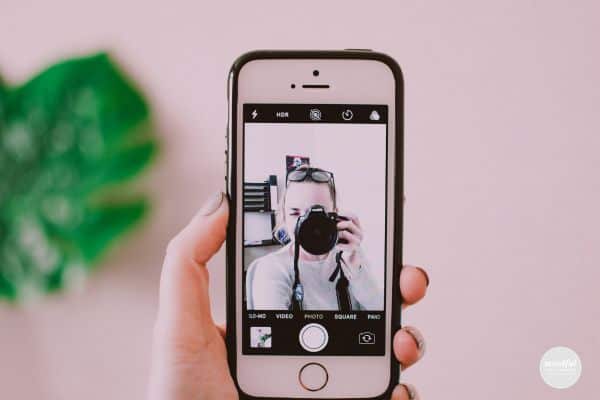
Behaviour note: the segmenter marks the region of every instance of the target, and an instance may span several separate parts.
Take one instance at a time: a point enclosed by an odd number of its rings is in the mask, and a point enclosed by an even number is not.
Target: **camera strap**
[[[336,261],[336,267],[329,279],[330,282],[333,282],[339,273],[339,278],[336,284],[336,291],[338,302],[338,307],[339,311],[344,312],[348,312],[352,310],[352,305],[348,290],[349,282],[345,275],[341,266],[341,262],[345,264],[345,262],[342,257],[342,251],[340,251],[335,255]]]
[[[299,241],[295,241],[294,246],[294,282],[292,290],[292,294],[290,307],[290,311],[302,311],[303,307],[302,305],[304,296],[304,292],[303,287],[300,281],[299,270],[298,263],[300,246]]]
[[[352,311],[352,305],[348,289],[349,282],[345,275],[341,266],[341,263],[345,263],[342,257],[342,251],[339,251],[336,255],[336,267],[329,278],[329,282],[333,282],[339,273],[339,278],[336,284],[336,292],[338,303],[338,307],[339,311],[344,312]],[[298,264],[299,256],[299,244],[296,240],[294,244],[294,282],[292,290],[292,294],[290,307],[290,311],[302,311],[304,294],[303,286],[300,281],[300,276]]]

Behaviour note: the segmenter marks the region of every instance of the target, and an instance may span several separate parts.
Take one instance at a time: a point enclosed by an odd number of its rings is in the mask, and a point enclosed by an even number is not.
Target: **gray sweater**
[[[280,249],[255,260],[249,266],[247,276],[247,301],[249,309],[258,310],[289,310],[294,279],[293,256],[293,249],[289,243]],[[314,261],[299,260],[300,280],[304,289],[304,295],[303,306],[304,310],[317,310],[321,311],[338,310],[337,296],[335,287],[338,277],[331,283],[329,279],[336,267],[335,250],[330,252],[326,259]],[[349,282],[349,292],[354,310],[383,311],[384,296],[383,289],[377,285],[371,274],[367,261],[361,251],[361,268],[356,271],[352,271],[342,263],[342,267]]]

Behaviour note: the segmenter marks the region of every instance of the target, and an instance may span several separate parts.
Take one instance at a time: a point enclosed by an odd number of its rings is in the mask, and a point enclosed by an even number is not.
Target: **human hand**
[[[343,251],[343,257],[345,264],[343,267],[347,266],[350,271],[344,269],[346,273],[352,276],[356,273],[363,263],[360,251],[360,247],[363,237],[363,230],[358,216],[348,211],[339,213],[341,220],[337,223],[338,235],[338,243],[336,244],[336,248]]]
[[[207,262],[220,248],[225,238],[228,215],[228,203],[223,193],[219,193],[206,203],[190,222],[168,245],[160,281],[159,307],[154,330],[154,339],[148,398],[152,400],[169,400],[216,399],[223,400],[238,399],[238,394],[228,368],[226,348],[224,338],[225,329],[215,324],[212,318],[209,299]],[[404,370],[419,360],[424,354],[425,344],[420,333],[415,328],[405,327],[394,334],[393,351]],[[426,273],[421,268],[403,266],[399,283],[404,307],[418,302],[425,294],[428,281]],[[393,400],[419,399],[417,393],[411,385],[397,385],[392,396]]]

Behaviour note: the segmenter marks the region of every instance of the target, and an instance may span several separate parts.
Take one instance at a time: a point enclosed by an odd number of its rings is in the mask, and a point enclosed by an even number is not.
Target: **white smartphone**
[[[399,369],[392,351],[393,332],[400,328],[400,300],[398,279],[402,262],[402,173],[403,81],[399,65],[389,56],[367,50],[337,51],[256,51],[245,54],[236,60],[230,72],[228,89],[229,109],[226,166],[227,191],[231,202],[227,241],[227,343],[231,373],[242,396],[248,398],[298,398],[365,399],[388,398],[399,378]]]

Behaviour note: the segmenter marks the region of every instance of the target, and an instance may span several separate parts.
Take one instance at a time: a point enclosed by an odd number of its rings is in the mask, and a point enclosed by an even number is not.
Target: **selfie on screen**
[[[385,126],[358,124],[255,124],[246,124],[245,135],[244,185],[244,260],[246,309],[253,310],[383,311],[384,307],[385,189],[385,176],[381,174],[385,167]]]

